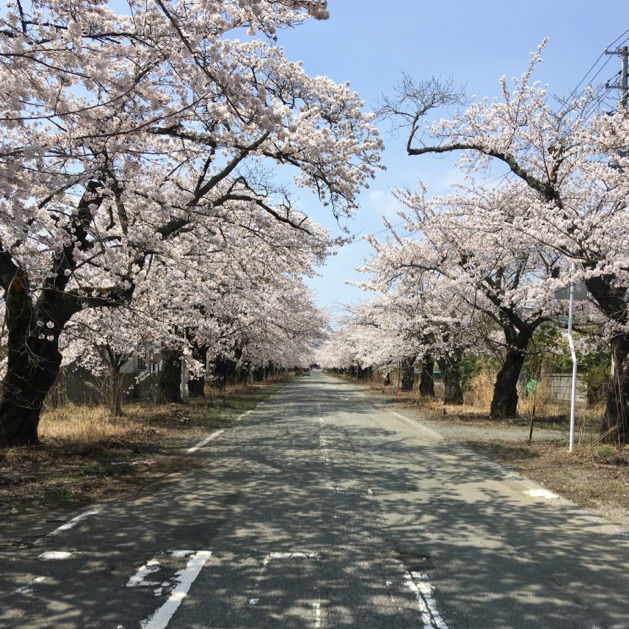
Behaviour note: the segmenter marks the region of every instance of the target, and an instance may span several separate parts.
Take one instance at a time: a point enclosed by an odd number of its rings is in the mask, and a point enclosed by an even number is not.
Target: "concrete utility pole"
[[[629,100],[629,46],[624,46],[615,50],[605,50],[605,54],[612,55],[620,55],[622,60],[621,79],[620,84],[611,85],[607,85],[607,87],[619,89],[621,90],[621,103],[623,107],[626,107]]]

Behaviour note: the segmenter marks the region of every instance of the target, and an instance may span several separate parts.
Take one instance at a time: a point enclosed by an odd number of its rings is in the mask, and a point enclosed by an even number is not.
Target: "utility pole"
[[[605,54],[612,55],[620,55],[622,60],[621,79],[621,83],[612,85],[608,84],[605,86],[609,88],[621,89],[621,98],[620,102],[623,107],[626,107],[629,100],[629,46],[624,46],[613,50],[605,50]]]

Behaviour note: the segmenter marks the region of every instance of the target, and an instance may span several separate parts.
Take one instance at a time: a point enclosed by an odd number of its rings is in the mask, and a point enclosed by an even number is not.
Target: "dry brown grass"
[[[102,406],[93,407],[68,404],[62,407],[43,412],[39,427],[40,438],[45,441],[50,439],[66,441],[88,446],[115,438],[120,438],[133,429],[132,422],[122,423],[120,419],[112,418],[108,410]]]
[[[484,368],[470,381],[468,389],[464,395],[464,401],[466,406],[471,407],[481,412],[489,412],[490,407],[493,394],[493,390],[496,378],[496,372],[488,368]]]

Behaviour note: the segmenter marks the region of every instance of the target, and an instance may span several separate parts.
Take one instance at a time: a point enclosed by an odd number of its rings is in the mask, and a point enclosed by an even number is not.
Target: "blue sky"
[[[349,81],[366,103],[366,108],[373,109],[382,93],[391,93],[403,70],[418,78],[451,76],[458,82],[465,84],[467,95],[499,96],[499,77],[519,75],[527,66],[529,55],[545,37],[549,37],[536,78],[549,86],[549,93],[565,96],[571,93],[605,48],[629,27],[629,4],[624,0],[526,0],[522,3],[511,0],[388,0],[329,0],[330,19],[322,22],[310,21],[298,28],[280,33],[280,43],[289,58],[302,61],[310,75],[326,75],[339,82]],[[386,149],[383,160],[388,170],[379,174],[362,196],[360,211],[353,220],[344,222],[354,232],[376,232],[382,230],[381,214],[395,218],[395,204],[388,191],[396,187],[413,187],[421,177],[431,193],[444,193],[457,178],[453,157],[407,157],[404,135],[391,136],[389,122],[381,123]],[[318,303],[337,317],[345,304],[365,299],[367,295],[344,282],[361,278],[354,270],[371,251],[365,242],[358,242],[341,249],[309,284],[316,294]],[[333,230],[338,229],[328,213],[312,199],[303,194],[300,206],[319,222]],[[592,84],[598,86],[620,69],[620,58],[603,56],[594,70],[608,62]],[[610,101],[617,95],[610,91]]]

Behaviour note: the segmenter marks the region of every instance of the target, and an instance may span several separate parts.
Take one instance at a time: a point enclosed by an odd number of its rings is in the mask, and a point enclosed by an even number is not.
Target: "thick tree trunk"
[[[162,403],[183,403],[184,401],[181,396],[181,356],[179,352],[175,350],[162,350],[162,368],[159,374],[158,387],[158,401]]]
[[[383,382],[384,386],[389,386],[391,382],[390,373],[391,372],[387,371],[384,376]]]
[[[502,367],[498,374],[494,388],[494,392],[491,404],[490,417],[497,419],[511,418],[516,417],[517,413],[518,394],[517,393],[517,384],[526,353],[526,342],[523,349],[522,347],[511,348],[508,350]]]
[[[461,386],[460,353],[449,354],[439,360],[439,364],[444,386],[444,404],[449,404],[458,405],[463,404],[463,394]]]
[[[405,358],[402,362],[401,368],[402,370],[402,378],[401,389],[404,391],[412,391],[414,386],[414,371],[415,357],[411,358]]]
[[[602,426],[602,435],[605,442],[624,444],[629,443],[629,335],[621,334],[612,338],[611,345],[611,350],[614,368],[609,387],[605,414]]]
[[[24,276],[16,274],[5,294],[6,322],[8,333],[8,350],[7,369],[2,386],[2,398],[0,402],[0,447],[38,444],[38,424],[43,403],[59,372],[62,357],[58,350],[58,339],[60,331],[74,312],[60,301],[60,296],[54,292],[49,300],[45,291],[36,305],[32,303]]]
[[[419,390],[421,397],[435,397],[434,380],[433,373],[435,360],[431,357],[427,355],[422,362],[422,368],[420,376]]]
[[[37,444],[39,442],[37,429],[43,403],[58,374],[62,356],[57,349],[57,343],[31,338],[15,346],[9,346],[9,365],[3,383],[3,395],[0,404],[0,447]]]
[[[605,441],[613,443],[625,444],[629,443],[629,334],[618,334],[611,339],[611,351],[614,364],[614,371],[607,394],[607,400],[605,417],[602,426],[602,436]],[[597,303],[599,307],[608,318],[622,325],[627,325],[627,289],[621,286],[614,286],[614,276],[600,276],[586,280],[586,287]]]
[[[70,318],[82,309],[96,305],[107,306],[125,301],[131,297],[134,287],[102,289],[91,295],[79,295],[75,290],[65,291],[77,263],[74,256],[76,248],[86,251],[93,246],[86,227],[92,222],[94,207],[98,207],[104,198],[99,191],[103,185],[98,181],[90,181],[65,231],[68,238],[61,248],[53,254],[47,276],[35,299],[29,288],[26,270],[16,265],[10,254],[0,246],[0,283],[5,290],[6,326],[8,333],[8,360],[0,407],[0,446],[23,445],[38,442],[37,428],[43,403],[58,374],[61,361],[58,345],[59,336]]]

